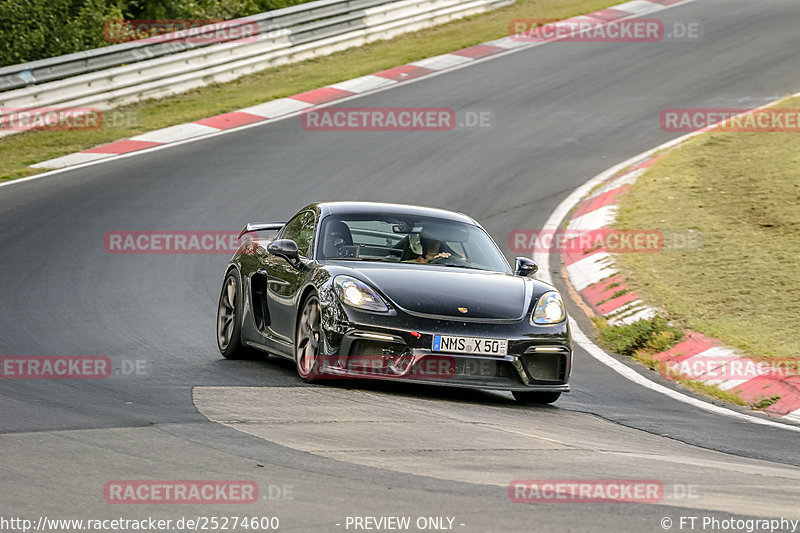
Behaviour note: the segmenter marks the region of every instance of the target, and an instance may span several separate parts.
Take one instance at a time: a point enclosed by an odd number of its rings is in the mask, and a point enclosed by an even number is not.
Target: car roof
[[[320,202],[312,204],[303,209],[316,208],[322,216],[333,214],[339,215],[348,214],[394,214],[433,217],[457,221],[474,225],[478,225],[472,218],[464,214],[441,209],[413,205],[375,202],[347,201],[337,201],[333,202]]]

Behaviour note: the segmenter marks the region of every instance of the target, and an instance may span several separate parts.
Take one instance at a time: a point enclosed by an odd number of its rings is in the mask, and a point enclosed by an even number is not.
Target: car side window
[[[290,239],[297,243],[299,254],[304,257],[309,257],[310,248],[313,240],[315,218],[313,213],[308,211],[299,214],[286,224],[281,234],[281,238],[286,239]]]

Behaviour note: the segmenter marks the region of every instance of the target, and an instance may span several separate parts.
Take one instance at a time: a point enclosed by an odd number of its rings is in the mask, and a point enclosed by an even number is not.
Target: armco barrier
[[[145,39],[0,69],[0,117],[6,108],[85,106],[107,109],[149,98],[163,97],[212,83],[226,82],[267,68],[327,54],[493,9],[514,2],[507,0],[320,0],[228,22],[231,26],[258,23],[258,38],[239,42],[201,43],[166,36],[155,41]]]

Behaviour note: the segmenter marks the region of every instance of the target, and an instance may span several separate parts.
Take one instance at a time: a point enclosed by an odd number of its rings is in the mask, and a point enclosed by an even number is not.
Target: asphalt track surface
[[[661,518],[687,516],[800,518],[800,449],[797,434],[707,413],[633,384],[577,349],[571,392],[552,407],[520,407],[508,394],[391,384],[302,385],[290,364],[279,360],[229,361],[221,359],[214,341],[214,318],[226,255],[110,255],[103,250],[103,235],[110,230],[235,230],[248,221],[284,219],[309,201],[347,199],[415,203],[462,211],[480,220],[513,259],[506,239],[512,229],[541,227],[557,204],[590,177],[616,163],[679,135],[659,130],[658,113],[666,107],[754,107],[798,90],[800,67],[800,4],[794,0],[701,0],[657,13],[669,27],[674,21],[703,23],[703,39],[679,43],[551,43],[354,100],[343,106],[442,107],[493,113],[494,126],[445,132],[340,133],[304,131],[297,118],[0,188],[0,355],[109,355],[116,367],[142,360],[144,372],[101,380],[0,380],[0,516],[75,518],[215,516],[279,516],[283,531],[345,531],[346,516],[450,516],[458,531],[662,531]],[[255,480],[263,497],[254,505],[108,505],[103,500],[103,483],[118,479],[191,480],[214,479]],[[665,498],[658,504],[522,504],[509,501],[507,484],[514,479],[590,479],[653,479],[665,484]],[[291,497],[269,499],[269,486],[291,487]]]

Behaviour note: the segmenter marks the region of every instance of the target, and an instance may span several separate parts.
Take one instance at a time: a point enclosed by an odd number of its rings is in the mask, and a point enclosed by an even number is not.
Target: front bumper
[[[569,391],[569,379],[572,363],[572,349],[567,321],[551,326],[533,326],[527,320],[483,322],[413,316],[399,311],[388,314],[372,314],[338,306],[336,327],[325,327],[330,351],[321,367],[323,375],[332,378],[359,379],[383,379],[449,386],[512,391]],[[434,334],[508,340],[507,355],[498,356],[432,351]]]

